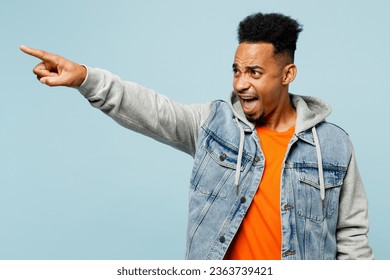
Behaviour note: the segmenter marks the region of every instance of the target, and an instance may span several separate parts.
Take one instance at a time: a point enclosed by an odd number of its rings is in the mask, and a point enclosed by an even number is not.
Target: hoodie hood
[[[303,96],[298,95],[290,94],[290,99],[293,105],[296,109],[297,115],[295,133],[296,134],[310,129],[319,123],[325,120],[329,116],[331,112],[331,108],[329,104],[320,99],[315,97]],[[255,128],[254,124],[248,121],[244,113],[240,103],[235,92],[232,92],[228,101],[233,111],[235,117],[247,125],[250,129],[254,130]]]

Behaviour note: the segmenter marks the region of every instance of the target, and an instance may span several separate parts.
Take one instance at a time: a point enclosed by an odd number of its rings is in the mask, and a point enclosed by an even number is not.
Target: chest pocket
[[[197,153],[197,156],[195,160],[194,167],[191,179],[191,184],[199,194],[207,196],[214,196],[220,198],[225,198],[230,191],[234,190],[234,181],[237,164],[238,151],[238,147],[237,147],[212,135],[209,135]],[[240,168],[240,172],[244,171],[246,166],[250,161],[251,157],[246,154],[244,150]]]
[[[338,205],[341,186],[342,186],[346,171],[342,168],[338,167],[328,167],[324,166],[325,197],[324,204],[324,208],[323,206],[320,194],[320,188],[318,170],[317,166],[315,167],[302,167],[298,168],[298,176],[299,182],[297,190],[297,195],[296,199],[297,203],[297,214],[302,217],[309,219],[316,222],[320,222],[327,218],[331,218],[336,213],[338,213]]]

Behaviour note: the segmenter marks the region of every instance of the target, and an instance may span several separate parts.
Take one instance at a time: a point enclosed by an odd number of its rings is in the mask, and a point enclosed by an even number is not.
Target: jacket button
[[[246,202],[246,198],[245,197],[241,197],[240,200],[241,203],[245,203]]]
[[[259,162],[260,161],[260,157],[259,156],[255,156],[254,160],[255,162]]]
[[[296,254],[295,251],[291,251],[289,250],[287,251],[283,254],[285,257],[292,255],[295,255]]]
[[[221,154],[219,158],[221,160],[219,161],[224,161],[225,160],[227,155],[224,153],[222,154]]]
[[[290,210],[294,208],[294,206],[290,205],[285,205],[283,209],[286,210],[284,211]]]
[[[220,242],[223,243],[226,241],[226,240],[224,236],[220,236],[219,239]]]

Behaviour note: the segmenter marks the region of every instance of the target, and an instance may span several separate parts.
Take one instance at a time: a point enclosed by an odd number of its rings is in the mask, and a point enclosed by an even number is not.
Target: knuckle
[[[37,75],[38,75],[39,71],[39,68],[38,70],[36,66],[35,68],[33,68],[32,72]]]

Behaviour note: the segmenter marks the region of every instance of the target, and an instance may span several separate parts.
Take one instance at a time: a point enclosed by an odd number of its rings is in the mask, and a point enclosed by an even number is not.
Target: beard
[[[248,121],[249,121],[255,125],[258,126],[263,126],[265,123],[266,118],[265,117],[264,113],[263,113],[258,117],[254,116],[256,115],[251,115],[245,114],[246,117]]]

